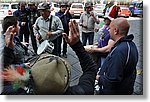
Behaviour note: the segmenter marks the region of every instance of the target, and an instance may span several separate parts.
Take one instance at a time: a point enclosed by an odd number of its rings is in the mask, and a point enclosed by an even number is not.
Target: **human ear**
[[[114,35],[117,35],[119,33],[119,29],[118,28],[114,28]]]

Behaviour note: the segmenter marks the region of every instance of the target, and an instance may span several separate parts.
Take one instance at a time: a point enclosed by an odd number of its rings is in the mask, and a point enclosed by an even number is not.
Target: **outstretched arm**
[[[14,59],[14,44],[13,40],[15,35],[14,30],[15,32],[15,27],[14,26],[10,26],[10,28],[9,26],[7,30],[4,34],[5,38],[5,45],[3,53],[4,52],[3,58],[4,56],[4,66],[7,66],[11,64]]]
[[[115,43],[111,38],[108,42],[108,45],[101,48],[93,47],[92,48],[88,50],[88,52],[93,53],[95,52],[106,53],[110,52],[112,47],[113,47]]]
[[[83,94],[81,95],[86,94],[84,95],[94,94],[94,85],[96,73],[96,69],[97,67],[90,55],[87,53],[82,45],[82,44],[79,38],[79,32],[78,25],[75,21],[71,21],[69,25],[70,30],[72,35],[68,36],[65,34],[63,34],[64,37],[66,41],[71,47],[75,52],[79,59],[81,67],[82,67],[83,74],[80,78],[78,85],[73,86],[69,88],[68,89],[65,94]]]

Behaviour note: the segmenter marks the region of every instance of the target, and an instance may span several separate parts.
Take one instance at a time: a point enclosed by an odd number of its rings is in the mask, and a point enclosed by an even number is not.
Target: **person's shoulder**
[[[121,52],[125,52],[125,51],[128,47],[127,42],[123,41],[124,42],[120,42],[120,44],[117,44],[117,48],[116,49],[117,51],[123,53]]]
[[[59,11],[55,13],[55,16],[59,15]]]
[[[86,15],[87,15],[87,12],[85,11],[81,14]]]
[[[37,21],[42,20],[42,16],[40,16],[35,20]]]
[[[93,10],[92,11],[94,14],[95,15],[97,16],[97,12]]]
[[[55,15],[51,15],[53,19],[54,18],[56,20],[60,20],[60,18],[59,17]]]
[[[30,9],[29,8],[25,8],[26,11],[30,12]]]
[[[13,12],[16,13],[20,11],[18,9]]]

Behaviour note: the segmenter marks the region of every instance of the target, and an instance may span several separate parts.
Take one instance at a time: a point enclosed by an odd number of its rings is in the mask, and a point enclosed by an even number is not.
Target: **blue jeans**
[[[82,32],[82,40],[83,46],[86,46],[87,40],[89,41],[89,45],[93,45],[94,36],[94,32],[90,32],[88,33]]]

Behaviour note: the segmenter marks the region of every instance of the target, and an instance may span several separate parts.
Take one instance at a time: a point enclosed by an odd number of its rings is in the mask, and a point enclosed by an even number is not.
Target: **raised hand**
[[[14,44],[13,39],[15,35],[14,31],[15,33],[15,27],[14,26],[10,26],[10,28],[9,26],[5,33],[4,36],[5,34],[5,39],[6,47],[13,48],[14,46]]]
[[[78,25],[74,19],[72,22],[72,19],[69,23],[70,34],[68,37],[66,33],[63,33],[63,37],[64,37],[66,42],[70,45],[73,45],[77,43],[80,39],[80,37]]]

